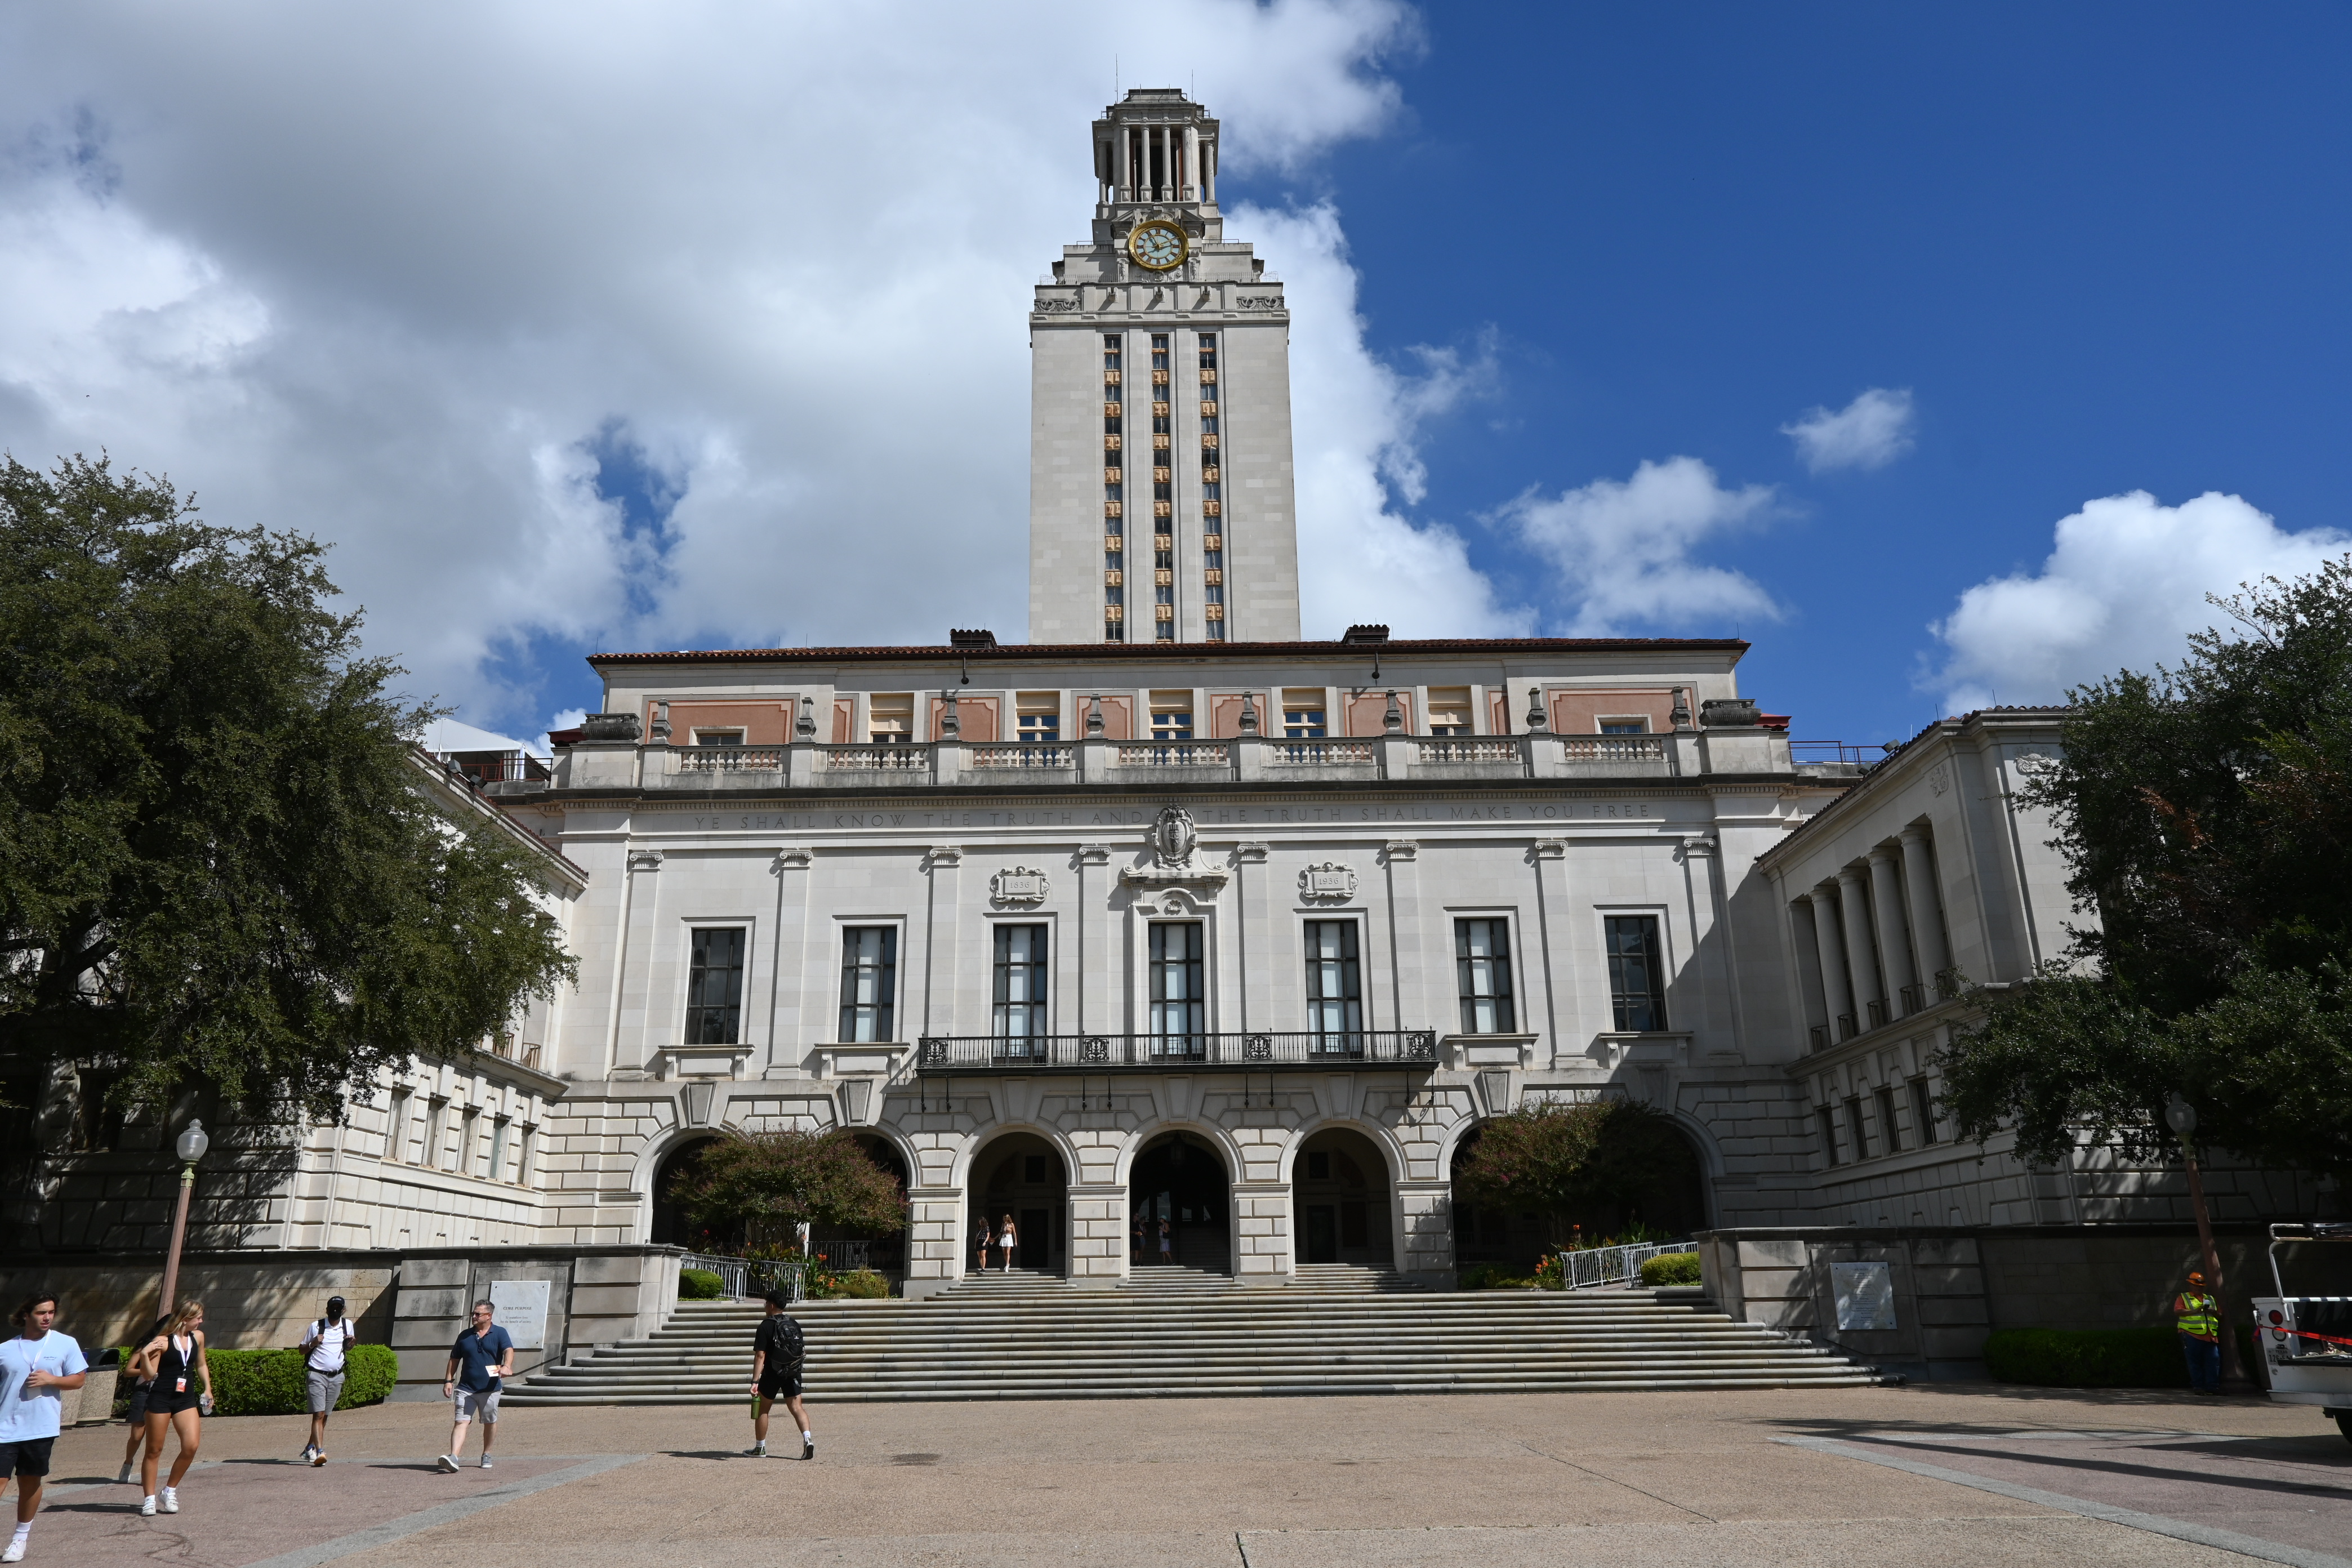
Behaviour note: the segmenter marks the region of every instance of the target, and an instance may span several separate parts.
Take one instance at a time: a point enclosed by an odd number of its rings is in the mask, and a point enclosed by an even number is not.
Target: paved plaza
[[[1156,1568],[1297,1568],[1329,1564],[1548,1564],[1580,1558],[1622,1564],[2099,1565],[2152,1568],[2264,1561],[2352,1568],[2352,1448],[2314,1411],[2169,1394],[2075,1394],[1944,1384],[1924,1389],[815,1406],[820,1458],[748,1459],[749,1421],[715,1406],[515,1410],[503,1421],[496,1470],[436,1474],[430,1463],[447,1433],[445,1406],[407,1403],[337,1415],[327,1468],[296,1466],[303,1417],[215,1419],[176,1516],[141,1519],[135,1488],[112,1484],[123,1429],[82,1429],[65,1436],[29,1563],[44,1568],[111,1568],[142,1561],[199,1568],[410,1568],[797,1565],[1137,1564]],[[797,1452],[778,1421],[776,1447]]]

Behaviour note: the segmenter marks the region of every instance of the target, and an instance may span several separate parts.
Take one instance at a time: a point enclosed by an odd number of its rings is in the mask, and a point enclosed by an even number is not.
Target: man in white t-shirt
[[[338,1294],[328,1299],[325,1317],[313,1321],[300,1347],[306,1355],[306,1378],[310,1426],[309,1440],[300,1457],[314,1467],[324,1465],[327,1457],[322,1446],[329,1417],[340,1400],[347,1371],[349,1349],[357,1341],[354,1331],[345,1313],[345,1300]]]
[[[58,1302],[52,1295],[37,1292],[25,1300],[13,1317],[20,1332],[0,1345],[0,1495],[13,1478],[18,1482],[16,1528],[0,1561],[12,1563],[24,1560],[56,1439],[61,1431],[61,1393],[83,1386],[88,1364],[76,1340],[54,1331]]]

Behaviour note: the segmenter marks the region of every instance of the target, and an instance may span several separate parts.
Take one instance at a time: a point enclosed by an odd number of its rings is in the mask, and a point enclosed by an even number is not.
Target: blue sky
[[[1418,514],[1463,521],[1475,563],[1507,580],[1534,571],[1507,534],[1470,521],[1523,485],[1567,488],[1687,452],[1733,483],[1779,486],[1789,514],[1708,551],[1765,586],[1788,616],[1719,627],[1753,639],[1743,686],[1813,738],[1871,741],[1906,733],[1937,711],[1941,691],[1916,679],[1940,652],[1927,630],[1972,584],[2042,564],[2056,521],[2093,499],[2142,489],[2174,505],[2210,489],[2239,494],[2289,530],[2345,526],[2352,474],[2352,118],[2344,113],[2352,11],[2341,6],[1986,5],[1932,7],[1688,5],[1431,8],[1425,56],[1393,70],[1409,108],[1391,134],[1339,147],[1328,161],[1377,352],[1500,332],[1500,381],[1424,432],[1429,493]],[[1916,448],[1877,471],[1809,474],[1780,428],[1813,405],[1838,407],[1874,385],[1914,393]]]
[[[1170,0],[1104,6],[1080,28],[1056,5],[504,0],[369,16],[273,0],[197,13],[91,0],[0,11],[0,446],[29,461],[101,448],[199,491],[213,519],[315,532],[379,649],[471,723],[530,738],[595,698],[593,649],[938,639],[950,625],[1019,628],[1025,610],[1027,293],[1091,205],[1088,130],[1113,82],[1187,83],[1224,123],[1227,232],[1255,243],[1292,303],[1302,552],[1309,635],[1385,619],[1402,635],[1610,632],[1750,637],[1742,686],[1810,740],[1880,741],[1970,704],[2051,700],[2070,683],[2174,656],[2214,591],[2345,551],[2349,11],[2342,6],[1408,5],[1397,0]]]

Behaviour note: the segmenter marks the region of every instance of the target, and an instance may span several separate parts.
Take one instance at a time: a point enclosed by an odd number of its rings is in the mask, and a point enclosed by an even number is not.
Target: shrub
[[[1458,1270],[1457,1288],[1463,1290],[1475,1290],[1534,1288],[1538,1281],[1517,1274],[1507,1266],[1496,1264],[1474,1264]]]
[[[716,1271],[693,1268],[680,1268],[678,1294],[681,1300],[707,1300],[722,1299],[724,1289],[723,1278]]]
[[[1642,1283],[1647,1287],[1699,1285],[1703,1281],[1699,1255],[1696,1252],[1663,1254],[1651,1258],[1641,1264],[1640,1274]]]
[[[206,1359],[211,1370],[215,1415],[298,1415],[308,1409],[306,1359],[299,1350],[207,1350]],[[348,1351],[345,1380],[337,1410],[383,1402],[392,1391],[398,1375],[397,1355],[390,1348],[379,1345],[354,1345]]]
[[[2174,1388],[2189,1386],[2186,1363],[2174,1328],[2161,1326],[2115,1330],[2010,1329],[1993,1331],[1985,1343],[1985,1358],[1990,1374],[1998,1381],[2059,1387]],[[2257,1364],[2251,1330],[2239,1328],[2241,1365],[2250,1369]]]
[[[833,1293],[843,1298],[864,1300],[884,1300],[890,1295],[889,1283],[882,1274],[869,1268],[859,1268],[833,1277]]]

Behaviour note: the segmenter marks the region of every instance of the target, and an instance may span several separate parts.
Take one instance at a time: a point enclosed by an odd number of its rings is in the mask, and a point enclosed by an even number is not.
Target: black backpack
[[[805,1341],[802,1327],[788,1315],[780,1314],[761,1321],[755,1347],[766,1355],[771,1366],[780,1363],[788,1367],[798,1368],[803,1362]]]

